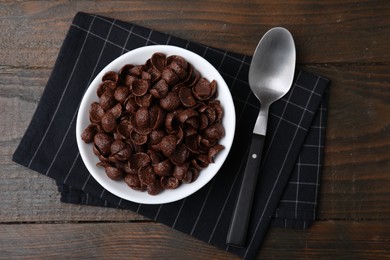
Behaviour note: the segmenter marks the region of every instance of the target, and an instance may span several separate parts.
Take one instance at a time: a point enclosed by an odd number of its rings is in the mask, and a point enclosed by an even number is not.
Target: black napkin
[[[271,221],[277,226],[307,228],[315,218],[322,164],[326,121],[326,89],[329,80],[297,68],[293,87],[285,97],[271,106],[265,151],[264,163],[260,171],[254,202],[247,247],[237,248],[227,246],[225,242],[245,163],[252,129],[259,110],[259,103],[248,88],[247,77],[251,57],[205,46],[132,24],[99,16],[82,13],[77,13],[61,48],[55,65],[31,122],[12,158],[15,162],[55,179],[63,202],[129,209],[180,231],[187,233],[204,241],[248,259],[254,258],[264,238]],[[138,47],[154,44],[166,44],[179,46],[190,50],[203,56],[219,70],[230,88],[236,109],[237,123],[235,139],[229,156],[220,171],[210,183],[191,196],[177,202],[161,205],[148,205],[133,203],[119,198],[104,190],[89,174],[80,157],[76,143],[75,130],[76,116],[79,104],[86,89],[95,76],[110,62],[122,54]]]

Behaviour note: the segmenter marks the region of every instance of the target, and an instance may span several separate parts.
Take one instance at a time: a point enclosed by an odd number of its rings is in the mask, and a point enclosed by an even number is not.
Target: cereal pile
[[[166,57],[164,53],[155,53],[142,65],[126,64],[118,72],[110,71],[103,76],[102,81],[97,90],[99,101],[91,104],[89,113],[90,123],[81,135],[85,143],[93,143],[93,151],[100,161],[97,166],[104,167],[107,176],[114,180],[124,180],[129,187],[136,190],[147,191],[150,195],[155,195],[166,189],[175,189],[182,183],[190,183],[196,180],[201,170],[213,162],[213,158],[225,147],[218,142],[226,134],[222,123],[223,111],[220,101],[216,99],[217,93],[217,84],[215,80],[210,82],[201,76],[195,68],[181,56],[174,55]]]

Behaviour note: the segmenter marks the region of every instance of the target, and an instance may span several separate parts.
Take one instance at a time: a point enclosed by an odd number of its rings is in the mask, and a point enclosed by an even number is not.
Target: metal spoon
[[[253,198],[256,186],[258,173],[260,166],[263,148],[267,127],[268,111],[271,104],[286,94],[291,87],[294,75],[296,59],[296,54],[294,41],[289,31],[284,28],[277,27],[267,31],[258,44],[251,62],[249,72],[249,84],[254,94],[261,102],[261,107],[254,127],[249,154],[235,210],[232,219],[227,238],[227,244],[238,246],[244,246],[246,241],[247,231],[250,219]]]

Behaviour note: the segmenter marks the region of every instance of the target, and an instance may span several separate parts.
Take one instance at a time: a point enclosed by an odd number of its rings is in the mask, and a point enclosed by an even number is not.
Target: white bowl
[[[108,191],[117,196],[123,199],[138,203],[149,204],[159,204],[173,202],[184,198],[192,194],[200,189],[210,181],[218,172],[227,157],[233,142],[236,121],[235,114],[235,110],[231,94],[225,81],[216,69],[207,61],[202,57],[192,52],[185,49],[173,46],[163,45],[153,45],[139,48],[131,51],[117,58],[108,65],[97,75],[88,88],[81,102],[78,113],[76,129],[76,134],[77,142],[81,157],[85,165],[96,181]],[[224,115],[222,123],[225,129],[225,136],[220,140],[220,144],[224,145],[225,149],[219,152],[216,157],[214,162],[204,169],[200,171],[200,174],[196,181],[188,184],[181,184],[178,188],[171,190],[165,190],[156,195],[149,195],[145,190],[144,192],[130,189],[124,181],[115,181],[110,179],[106,174],[103,168],[95,165],[100,160],[93,154],[92,144],[87,144],[80,138],[83,131],[89,124],[89,111],[91,103],[98,100],[96,92],[98,86],[101,81],[103,75],[108,71],[118,71],[124,64],[144,64],[155,52],[161,52],[168,56],[171,55],[180,55],[193,65],[201,74],[204,77],[210,81],[214,79],[217,81],[218,91],[218,97],[224,110]]]

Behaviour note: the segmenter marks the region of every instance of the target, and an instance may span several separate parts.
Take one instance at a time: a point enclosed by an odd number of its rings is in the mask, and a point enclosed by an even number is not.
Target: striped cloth
[[[129,23],[91,14],[78,13],[74,19],[60,51],[55,65],[31,122],[13,157],[14,161],[56,180],[62,202],[128,209],[247,259],[253,259],[260,248],[268,229],[272,225],[287,227],[306,228],[315,220],[322,166],[326,121],[328,80],[297,68],[293,86],[288,94],[271,106],[264,155],[264,162],[260,170],[249,229],[248,245],[242,249],[226,245],[226,237],[239,188],[248,151],[252,129],[259,110],[259,103],[249,89],[247,78],[251,57],[222,50],[195,43]],[[96,75],[110,62],[124,53],[139,47],[154,44],[168,44],[185,48],[201,55],[214,65],[225,79],[232,94],[236,110],[237,126],[235,138],[231,151],[225,163],[211,182],[194,194],[177,202],[160,205],[145,205],[123,200],[111,194],[101,187],[88,172],[83,163],[76,144],[75,129],[77,110],[84,92]]]

